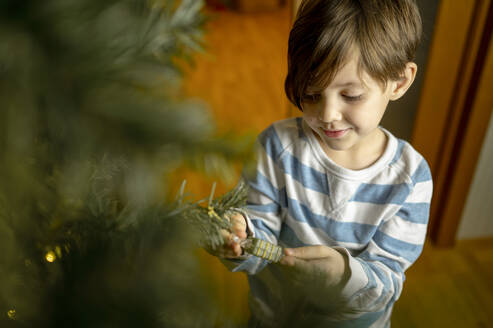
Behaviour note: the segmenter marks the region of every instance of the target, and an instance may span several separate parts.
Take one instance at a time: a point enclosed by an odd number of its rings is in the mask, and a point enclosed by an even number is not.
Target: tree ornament
[[[252,237],[249,237],[241,242],[237,236],[232,239],[236,242],[240,242],[240,246],[241,246],[246,253],[275,263],[279,262],[283,256],[283,249],[281,246],[270,243],[264,240]]]

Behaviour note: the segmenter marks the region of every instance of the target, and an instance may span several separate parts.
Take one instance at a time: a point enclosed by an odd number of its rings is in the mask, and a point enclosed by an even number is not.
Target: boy
[[[426,161],[407,142],[397,139],[379,125],[388,103],[403,96],[415,78],[417,67],[412,61],[421,35],[421,20],[415,3],[411,0],[304,0],[301,5],[289,37],[288,68],[285,89],[288,99],[302,111],[303,116],[274,123],[259,136],[257,171],[253,177],[247,179],[250,189],[248,208],[232,218],[233,232],[225,233],[226,243],[220,254],[234,271],[249,272],[251,318],[250,325],[260,327],[298,326],[345,327],[389,327],[392,308],[401,293],[405,277],[404,272],[420,255],[425,238],[432,188],[431,175]],[[233,235],[243,239],[251,235],[285,247],[285,255],[278,266],[256,257],[242,255],[242,248]]]

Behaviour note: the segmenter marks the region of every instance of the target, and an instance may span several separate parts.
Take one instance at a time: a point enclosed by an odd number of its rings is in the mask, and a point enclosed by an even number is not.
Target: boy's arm
[[[358,307],[365,312],[384,310],[386,306],[393,304],[400,296],[405,277],[404,273],[417,259],[422,251],[426,236],[430,205],[432,194],[432,186],[431,173],[426,161],[422,160],[412,177],[413,182],[412,189],[406,200],[398,212],[379,226],[373,238],[365,250],[356,257],[351,257],[345,249],[348,256],[351,275],[342,293],[348,300],[348,306]]]
[[[285,203],[285,196],[283,176],[276,163],[277,156],[280,151],[279,146],[272,137],[273,130],[268,129],[259,136],[256,145],[257,166],[254,173],[244,177],[245,181],[249,186],[249,190],[246,208],[241,212],[245,218],[248,227],[247,231],[250,236],[265,240],[273,244],[277,244],[282,222],[282,204]],[[246,258],[223,260],[224,264],[233,271],[244,271],[250,274],[255,274],[264,268],[269,262],[254,256],[249,256]]]
[[[416,261],[422,251],[425,240],[431,196],[431,181],[423,182],[422,186],[429,190],[424,190],[417,186],[396,215],[382,224],[377,230],[373,238],[365,250],[356,257],[352,257],[346,249],[342,249],[348,258],[348,264],[351,273],[349,279],[341,293],[344,298],[348,300],[347,307],[367,313],[385,310],[387,306],[391,306],[399,297],[401,293],[405,276],[404,272]]]
[[[286,250],[287,254],[293,250],[295,258],[285,257],[283,261],[286,265],[299,269],[303,268],[304,272],[319,272],[325,270],[330,281],[324,281],[332,292],[336,291],[341,305],[341,314],[345,313],[347,318],[366,320],[373,314],[380,311],[384,311],[396,301],[401,294],[404,278],[404,272],[418,257],[422,250],[426,234],[432,190],[431,174],[424,160],[413,177],[413,188],[406,200],[398,212],[379,226],[373,238],[365,249],[358,256],[352,256],[344,247],[336,247],[329,250],[322,249],[327,246],[315,246]],[[327,298],[326,305],[334,301],[332,293]],[[342,259],[334,253],[335,249],[342,255]],[[311,255],[297,257],[296,254],[303,253]],[[323,304],[324,300],[319,299],[317,304]]]

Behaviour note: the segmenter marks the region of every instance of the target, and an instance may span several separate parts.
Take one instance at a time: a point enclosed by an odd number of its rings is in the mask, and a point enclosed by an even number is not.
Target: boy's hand
[[[289,274],[293,280],[299,284],[303,285],[310,283],[316,282],[323,285],[318,287],[334,288],[343,287],[349,276],[349,270],[346,257],[336,250],[326,246],[318,245],[320,246],[311,246],[295,248],[289,248],[285,249],[285,255],[280,262],[280,264],[286,266]]]
[[[246,221],[242,214],[238,213],[234,213],[230,218],[231,224],[232,226],[231,231],[221,230],[221,233],[223,237],[224,243],[222,246],[211,252],[214,255],[223,258],[237,258],[242,255],[242,249],[240,243],[247,238],[247,226]],[[235,236],[238,237],[235,242]]]

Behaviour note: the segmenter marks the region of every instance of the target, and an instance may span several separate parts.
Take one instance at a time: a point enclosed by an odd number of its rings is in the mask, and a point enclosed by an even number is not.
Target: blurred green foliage
[[[224,224],[213,223],[209,235],[189,227],[207,217],[193,204],[164,201],[171,198],[165,177],[185,162],[210,173],[231,172],[231,160],[243,161],[248,157],[251,139],[214,136],[214,125],[204,106],[180,97],[181,72],[174,63],[176,58],[190,60],[194,51],[200,50],[205,19],[200,0],[170,0],[150,1],[128,0],[2,0],[0,7],[0,327],[207,327],[214,326],[216,310],[193,254],[197,243],[217,240],[219,230]],[[190,210],[202,213],[187,221]],[[239,206],[244,199],[239,199],[230,206]]]

